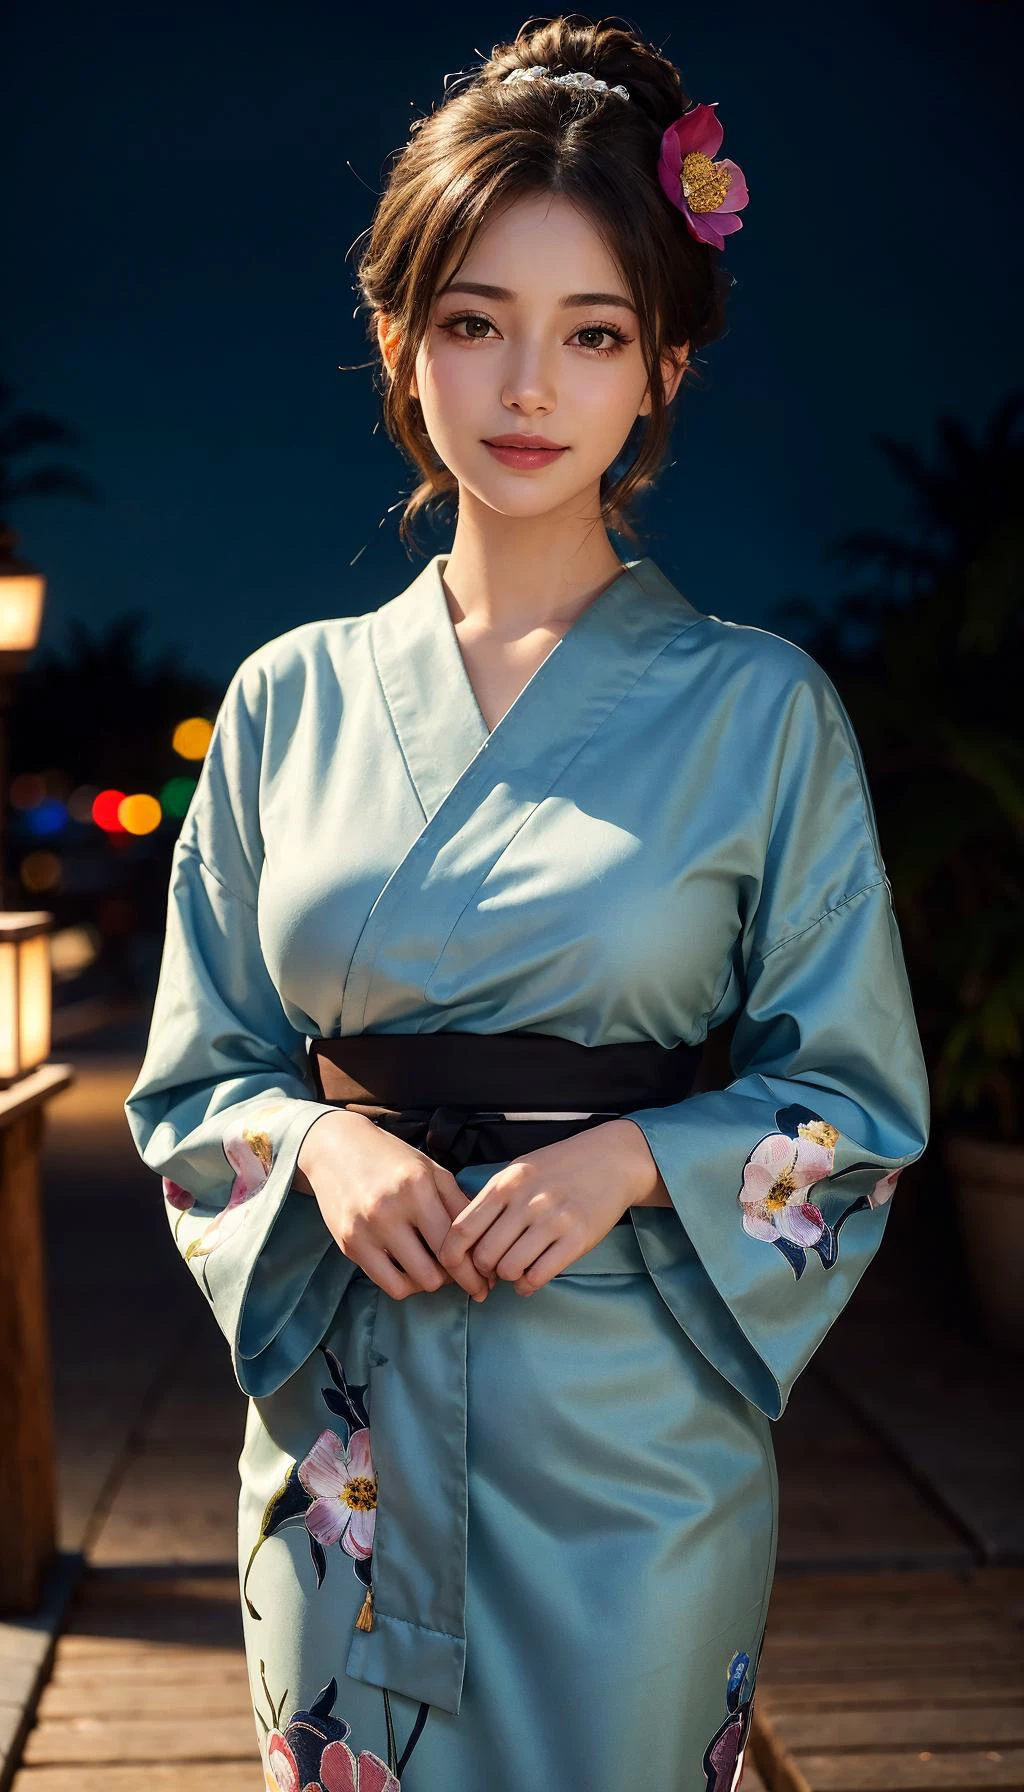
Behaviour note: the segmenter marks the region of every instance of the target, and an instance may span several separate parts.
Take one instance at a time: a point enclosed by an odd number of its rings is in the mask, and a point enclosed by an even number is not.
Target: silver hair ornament
[[[568,73],[554,75],[543,65],[534,65],[527,68],[517,68],[501,79],[501,85],[521,81],[532,81],[543,78],[562,85],[604,93],[611,92],[627,100],[630,96],[627,88],[619,83],[613,86],[585,71],[572,71]]]

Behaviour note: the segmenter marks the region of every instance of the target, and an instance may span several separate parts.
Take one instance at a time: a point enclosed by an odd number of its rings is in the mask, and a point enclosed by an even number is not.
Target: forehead
[[[446,286],[450,279],[486,282],[515,292],[518,297],[558,299],[571,290],[600,287],[606,293],[628,296],[628,288],[612,252],[592,217],[563,196],[545,193],[520,198],[500,207],[485,219],[461,260],[468,239],[466,232],[458,239],[440,271],[437,288]]]

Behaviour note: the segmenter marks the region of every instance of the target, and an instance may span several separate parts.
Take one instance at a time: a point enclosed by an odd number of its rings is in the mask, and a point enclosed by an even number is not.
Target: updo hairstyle
[[[606,243],[638,313],[640,343],[651,386],[651,414],[638,419],[617,462],[601,476],[601,510],[606,526],[638,542],[626,509],[634,495],[651,486],[667,450],[672,408],[664,402],[659,360],[689,341],[691,356],[723,333],[725,299],[733,281],[721,266],[721,251],[695,240],[660,186],[656,172],[662,134],[691,104],[674,65],[613,16],[596,22],[577,14],[526,21],[513,42],[495,46],[489,59],[456,82],[429,114],[413,121],[408,142],[397,150],[356,268],[376,358],[378,312],[386,315],[400,340],[391,370],[381,366],[384,427],[423,475],[406,503],[399,533],[409,546],[413,518],[457,498],[458,482],[434,451],[411,387],[419,344],[428,328],[434,296],[455,240],[468,231],[458,268],[491,211],[524,197],[561,195],[590,217]],[[510,71],[535,65],[560,73],[581,70],[628,89],[630,98],[537,80],[501,84]]]

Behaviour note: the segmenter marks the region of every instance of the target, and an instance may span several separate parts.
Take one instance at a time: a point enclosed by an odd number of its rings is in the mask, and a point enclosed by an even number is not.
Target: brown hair
[[[526,21],[512,43],[494,46],[491,56],[429,114],[413,122],[408,142],[397,151],[356,271],[377,355],[376,314],[383,312],[400,338],[392,369],[382,368],[384,428],[424,475],[406,502],[399,535],[408,546],[412,519],[457,496],[458,482],[433,449],[410,384],[442,269],[459,234],[469,231],[461,261],[492,209],[541,192],[564,196],[590,216],[617,262],[639,316],[639,334],[651,389],[651,415],[638,420],[639,451],[617,476],[611,468],[601,478],[601,513],[606,525],[638,541],[625,509],[633,495],[652,485],[667,446],[671,419],[658,376],[660,359],[689,340],[692,353],[724,333],[724,300],[733,282],[721,267],[721,251],[697,241],[661,188],[656,173],[662,133],[689,105],[678,70],[655,49],[610,18],[595,22],[577,14]],[[510,70],[538,64],[560,74],[579,69],[629,90],[630,99],[538,80],[501,85]]]

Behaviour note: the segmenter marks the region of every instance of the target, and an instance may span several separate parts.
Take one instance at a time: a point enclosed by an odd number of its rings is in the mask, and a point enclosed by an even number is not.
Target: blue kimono
[[[780,636],[698,612],[647,557],[628,563],[560,639],[491,733],[479,711],[447,607],[440,554],[375,613],[298,625],[247,656],[231,680],[173,857],[164,950],[147,1051],[125,1109],[139,1155],[159,1177],[177,1246],[223,1330],[249,1411],[240,1468],[239,1563],[256,1732],[272,1792],[521,1792],[529,1786],[612,1792],[636,1783],[686,1792],[725,1792],[741,1771],[775,1562],[778,1505],[771,1423],[879,1246],[898,1174],[925,1150],[929,1112],[926,1073],[864,767],[843,703],[814,658]],[[312,1036],[526,1029],[591,1045],[625,1041],[695,1044],[733,1020],[730,1083],[628,1115],[644,1133],[673,1205],[642,1208],[526,1301],[504,1280],[479,1304],[455,1284],[394,1301],[340,1251],[311,1196],[292,1187],[301,1140],[321,1113],[306,1058]],[[464,1168],[458,1185],[472,1196],[501,1165]]]

